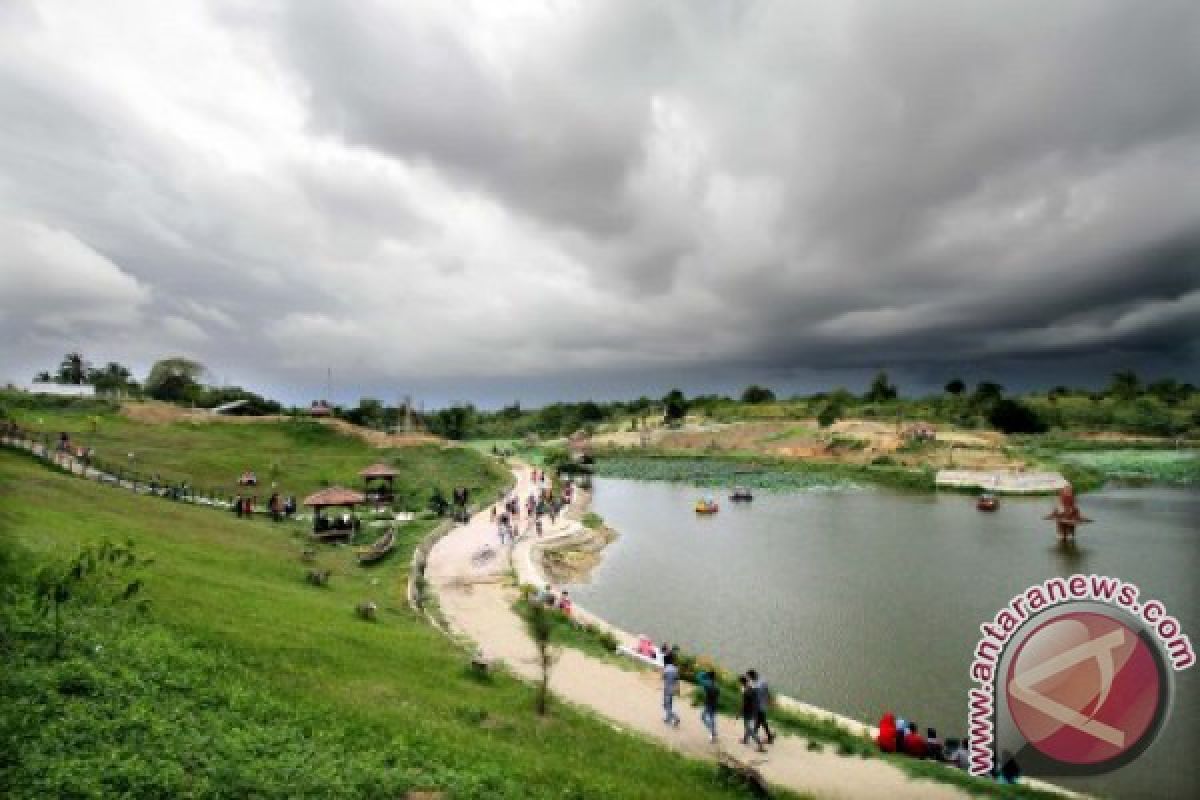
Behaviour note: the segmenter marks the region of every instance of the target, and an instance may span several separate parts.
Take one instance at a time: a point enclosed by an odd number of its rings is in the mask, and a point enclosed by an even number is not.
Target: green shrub
[[[607,630],[599,630],[596,635],[599,642],[607,650],[615,652],[619,646],[619,642],[616,636]]]

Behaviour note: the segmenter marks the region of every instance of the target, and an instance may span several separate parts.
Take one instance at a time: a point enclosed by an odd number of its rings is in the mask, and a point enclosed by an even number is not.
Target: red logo
[[[1010,663],[1005,687],[1012,719],[1026,740],[1044,755],[1059,762],[1078,765],[1100,765],[1144,746],[1146,737],[1154,735],[1166,695],[1157,659],[1148,644],[1123,622],[1102,613],[1069,612],[1044,623],[1023,640]]]

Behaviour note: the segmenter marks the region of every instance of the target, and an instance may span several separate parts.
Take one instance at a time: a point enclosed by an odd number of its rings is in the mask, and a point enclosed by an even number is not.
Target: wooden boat
[[[730,500],[736,502],[747,502],[753,500],[753,492],[747,487],[736,487],[730,495]]]
[[[703,499],[697,501],[695,505],[695,512],[699,514],[711,514],[716,513],[719,509],[718,503],[711,499]]]
[[[393,549],[395,542],[395,532],[389,529],[384,535],[377,540],[367,549],[360,551],[358,554],[359,564],[365,564],[372,563],[378,561],[384,557]]]
[[[998,510],[998,499],[996,495],[989,493],[985,493],[978,498],[976,505],[977,510],[984,512],[992,512]]]

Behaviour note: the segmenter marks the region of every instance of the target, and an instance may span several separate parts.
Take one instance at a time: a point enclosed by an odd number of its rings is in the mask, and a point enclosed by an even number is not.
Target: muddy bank
[[[603,558],[603,550],[618,538],[617,531],[588,516],[592,497],[588,490],[577,490],[576,497],[565,517],[578,525],[577,529],[571,534],[543,544],[536,548],[542,573],[554,584],[588,583],[591,573]]]

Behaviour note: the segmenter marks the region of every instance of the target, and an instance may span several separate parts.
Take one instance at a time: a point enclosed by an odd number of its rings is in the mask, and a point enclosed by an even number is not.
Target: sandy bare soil
[[[1006,439],[1002,433],[937,429],[935,440],[912,448],[903,432],[910,423],[862,419],[841,419],[826,429],[821,429],[815,419],[800,419],[713,424],[689,423],[676,430],[658,428],[645,432],[628,431],[602,434],[595,437],[595,444],[635,448],[643,445],[677,451],[694,451],[699,455],[725,452],[754,453],[791,459],[828,461],[863,465],[885,456],[897,464],[936,468],[1015,469],[1026,465],[1004,453]]]

